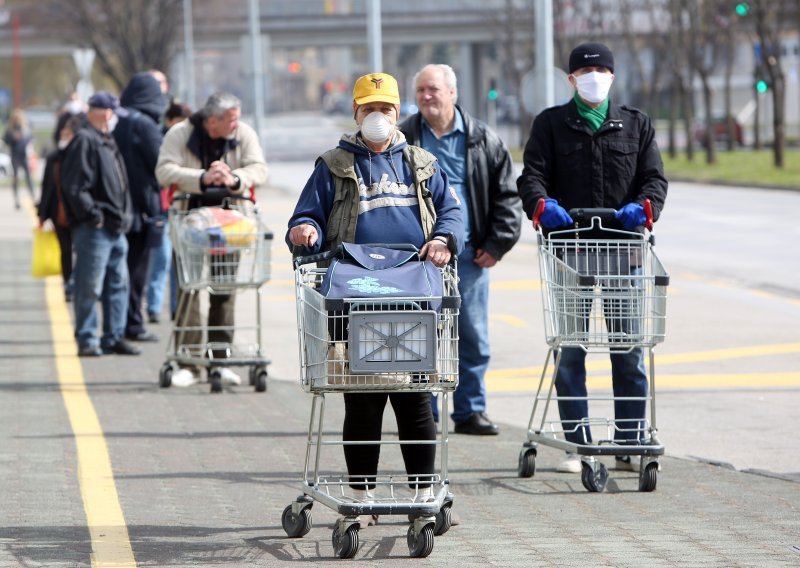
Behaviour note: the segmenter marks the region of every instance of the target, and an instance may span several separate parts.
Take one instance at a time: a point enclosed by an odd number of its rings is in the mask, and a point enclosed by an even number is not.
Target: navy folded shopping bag
[[[432,262],[421,260],[417,252],[405,250],[398,250],[377,246],[343,243],[342,254],[331,262],[323,279],[321,293],[328,299],[410,297],[441,298],[443,291],[442,273]]]

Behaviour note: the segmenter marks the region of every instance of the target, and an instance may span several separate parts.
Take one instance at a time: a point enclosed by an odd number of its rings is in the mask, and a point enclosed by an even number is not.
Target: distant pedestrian
[[[76,132],[86,124],[84,115],[73,115],[64,123],[56,134],[57,148],[47,156],[42,180],[40,201],[37,210],[40,227],[47,221],[52,222],[61,250],[61,262],[66,301],[71,302],[74,286],[74,281],[72,277],[73,257],[73,250],[71,232],[67,216],[61,181],[61,173],[63,158],[69,145],[74,138]]]
[[[127,259],[130,282],[130,290],[125,337],[131,341],[154,342],[159,339],[156,334],[146,329],[142,313],[142,301],[147,283],[151,251],[161,245],[165,231],[165,224],[161,208],[160,186],[155,177],[155,169],[162,140],[162,130],[159,124],[168,102],[157,79],[150,72],[142,72],[134,75],[122,93],[120,103],[127,112],[120,118],[113,135],[125,163],[132,205],[132,222],[127,234],[129,248]]]
[[[459,289],[462,300],[459,316],[459,384],[453,396],[453,418],[456,433],[476,435],[497,435],[500,428],[488,418],[485,378],[490,359],[488,320],[489,271],[519,240],[521,224],[521,206],[515,183],[512,159],[503,141],[484,123],[472,117],[457,104],[457,77],[450,66],[433,64],[422,68],[414,78],[418,112],[404,121],[400,126],[410,144],[421,146],[436,156],[447,176],[450,186],[459,196],[465,229],[465,247],[458,260]]]
[[[177,277],[172,260],[172,250],[167,213],[173,191],[172,187],[162,187],[161,192],[161,209],[164,222],[164,229],[161,242],[151,250],[149,275],[145,293],[147,305],[148,319],[150,323],[159,323],[162,310],[167,278],[169,273],[170,287],[170,314],[174,316],[177,306]],[[188,105],[172,102],[165,113],[163,132],[191,116],[192,112]]]
[[[612,103],[609,99],[609,91],[614,80],[614,57],[609,48],[600,43],[585,43],[572,50],[569,60],[569,80],[576,93],[568,103],[544,110],[536,117],[524,151],[524,168],[517,182],[525,213],[531,220],[541,201],[545,205],[540,220],[545,230],[564,229],[574,224],[567,210],[578,208],[610,208],[618,210],[616,220],[609,228],[633,231],[645,223],[644,202],[648,198],[652,204],[653,220],[657,220],[664,205],[668,186],[652,123],[647,115],[636,109]],[[648,383],[643,361],[643,350],[638,348],[610,354],[615,412],[615,441],[638,441],[643,431]],[[591,431],[579,425],[588,415],[585,360],[587,352],[579,347],[564,347],[562,351],[555,381],[560,415],[566,440],[575,444],[591,444]],[[556,470],[568,473],[581,473],[580,456],[569,452]],[[640,458],[636,456],[617,456],[617,468],[638,471]]]
[[[222,198],[215,190],[224,189],[227,194],[242,196],[266,182],[268,170],[257,134],[251,127],[241,122],[241,101],[233,94],[221,92],[210,96],[201,110],[188,119],[174,126],[167,132],[159,154],[156,175],[161,186],[176,186],[178,194],[190,194],[189,207],[222,205]],[[236,294],[209,294],[208,325],[208,344],[233,344]],[[188,314],[184,325],[193,330],[180,334],[182,345],[202,345],[202,333],[199,296],[195,295],[187,304]],[[197,382],[199,370],[196,366],[183,366],[172,375],[173,386],[188,386]],[[219,367],[222,380],[230,384],[240,384],[242,378],[228,367]],[[210,354],[217,360],[229,357],[228,349],[216,349]]]
[[[107,354],[139,355],[142,351],[124,340],[129,291],[127,260],[128,244],[125,234],[131,225],[132,209],[125,165],[114,140],[109,131],[109,123],[115,111],[124,115],[117,98],[110,93],[102,91],[91,96],[87,116],[89,126],[78,131],[73,141],[67,148],[61,169],[62,187],[76,255],[74,301],[76,337],[79,357],[92,357]],[[98,299],[103,307],[102,335],[99,344],[96,336]]]
[[[35,203],[35,197],[28,158],[32,139],[32,135],[26,115],[22,109],[15,109],[10,116],[3,139],[4,143],[8,146],[12,165],[12,186],[15,205],[16,210],[21,208],[18,194],[19,172],[20,168],[24,172],[31,200]]]

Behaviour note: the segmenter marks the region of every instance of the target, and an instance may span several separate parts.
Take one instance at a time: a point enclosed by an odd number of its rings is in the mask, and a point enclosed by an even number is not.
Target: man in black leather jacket
[[[573,222],[568,210],[578,208],[608,208],[616,210],[616,216],[603,224],[606,228],[636,231],[645,223],[644,203],[649,199],[654,220],[658,219],[666,199],[667,185],[653,127],[647,115],[633,108],[610,102],[608,93],[614,78],[614,58],[607,46],[596,43],[578,45],[571,53],[569,63],[569,79],[576,91],[572,100],[565,104],[544,110],[536,117],[524,153],[524,169],[517,182],[524,209],[528,217],[532,219],[541,201],[543,208],[540,221],[545,230],[567,229]],[[641,347],[611,355],[614,396],[620,400],[615,400],[615,439],[623,443],[637,442],[643,435],[648,386]],[[563,348],[556,376],[556,387],[559,398],[567,397],[572,400],[559,400],[558,404],[566,440],[575,444],[591,444],[591,433],[580,424],[588,415],[585,360],[586,351],[579,347]],[[581,461],[575,453],[569,453],[557,469],[562,472],[581,473]],[[638,456],[617,457],[617,468],[639,470]]]
[[[459,320],[459,385],[453,397],[455,432],[464,434],[493,435],[500,431],[486,414],[486,392],[484,379],[490,357],[488,330],[488,309],[489,269],[507,253],[519,239],[521,223],[520,203],[515,186],[512,160],[504,143],[487,125],[473,118],[456,104],[457,86],[455,72],[447,65],[433,64],[423,68],[415,77],[416,101],[420,111],[399,125],[409,144],[420,146],[433,153],[447,174],[451,189],[461,202],[465,228],[465,249],[459,256],[459,288],[462,298]]]

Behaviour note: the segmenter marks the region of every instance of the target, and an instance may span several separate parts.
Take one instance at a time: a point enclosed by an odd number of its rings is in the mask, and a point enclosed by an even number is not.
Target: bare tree
[[[59,0],[53,4],[53,15],[75,30],[74,38],[78,42],[94,49],[101,69],[122,90],[132,75],[137,72],[152,68],[166,70],[175,55],[177,42],[181,37],[181,0],[150,0],[142,2],[127,0]]]
[[[785,74],[781,65],[780,27],[785,15],[783,9],[786,3],[767,0],[757,0],[753,2],[756,33],[760,47],[760,64],[763,71],[771,88],[773,107],[773,127],[774,131],[773,150],[773,158],[775,167],[782,168],[784,164],[785,138]]]
[[[694,119],[693,104],[693,70],[689,62],[690,45],[687,36],[691,34],[684,11],[685,0],[670,0],[670,17],[671,23],[670,30],[672,85],[671,120],[677,116],[679,110],[683,118],[686,141],[686,153],[688,161],[694,161],[694,141],[692,127]],[[674,139],[671,143],[670,155],[675,157]],[[674,137],[674,126],[671,127]]]

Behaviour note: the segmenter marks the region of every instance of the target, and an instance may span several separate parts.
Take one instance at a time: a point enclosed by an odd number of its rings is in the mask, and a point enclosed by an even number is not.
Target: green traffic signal
[[[767,82],[763,80],[759,80],[758,82],[757,80],[755,87],[758,93],[764,93],[768,90],[768,86]]]
[[[487,93],[487,99],[490,101],[496,101],[498,98],[498,91],[495,89],[490,89]]]
[[[742,3],[737,4],[735,8],[737,15],[742,16],[742,17],[747,15],[749,11],[749,7],[748,3],[744,2],[740,2]]]

